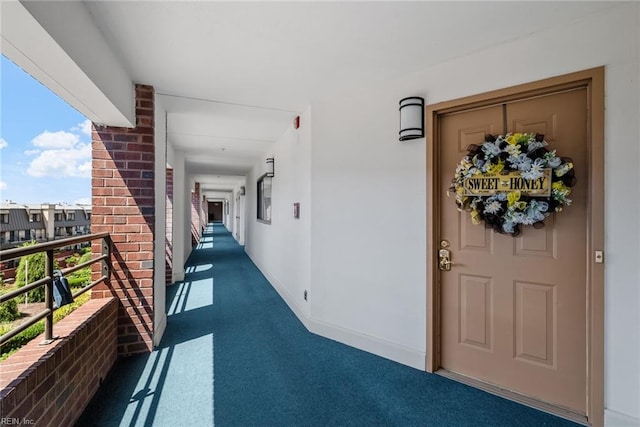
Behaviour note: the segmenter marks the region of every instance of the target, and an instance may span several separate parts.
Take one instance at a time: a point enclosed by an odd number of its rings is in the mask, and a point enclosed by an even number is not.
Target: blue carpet
[[[185,281],[171,286],[168,293],[169,317],[167,330],[159,347],[153,353],[119,360],[78,423],[79,426],[211,426],[279,426],[573,426],[570,422],[483,392],[439,376],[425,373],[309,333],[298,320],[224,227],[210,225],[188,261]]]

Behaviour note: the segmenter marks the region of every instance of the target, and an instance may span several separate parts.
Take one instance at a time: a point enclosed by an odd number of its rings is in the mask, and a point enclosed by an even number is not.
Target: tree
[[[19,287],[23,287],[28,283],[32,283],[45,277],[46,275],[45,269],[46,255],[43,251],[35,254],[29,255],[21,258],[16,273],[15,283]],[[32,302],[40,302],[45,300],[45,287],[42,286],[33,290],[28,292],[28,300]],[[36,244],[35,240],[22,245],[23,247],[32,246]],[[57,268],[57,262],[54,261],[54,268]]]

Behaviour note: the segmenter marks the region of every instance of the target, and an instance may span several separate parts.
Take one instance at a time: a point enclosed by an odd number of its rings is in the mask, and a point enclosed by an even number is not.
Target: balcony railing
[[[101,277],[73,293],[73,297],[75,298],[108,279],[110,275],[111,242],[109,234],[105,232],[52,241],[31,246],[10,249],[0,251],[0,261],[6,261],[42,252],[46,252],[45,265],[45,277],[15,290],[0,296],[0,304],[40,287],[45,286],[45,309],[28,320],[0,337],[0,346],[4,343],[42,319],[45,318],[45,344],[53,341],[53,313],[57,309],[54,305],[53,291],[54,273],[54,252],[58,249],[77,244],[102,239],[101,255],[93,258],[86,262],[61,270],[62,274],[65,275],[100,262],[102,275]]]

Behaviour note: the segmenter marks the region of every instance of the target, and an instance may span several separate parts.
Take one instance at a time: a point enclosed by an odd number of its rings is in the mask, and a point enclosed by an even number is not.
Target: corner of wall
[[[370,353],[422,371],[426,371],[426,353],[354,331],[339,326],[316,320],[306,314],[304,309],[296,302],[294,297],[271,275],[257,263],[256,265],[287,305],[309,332]]]

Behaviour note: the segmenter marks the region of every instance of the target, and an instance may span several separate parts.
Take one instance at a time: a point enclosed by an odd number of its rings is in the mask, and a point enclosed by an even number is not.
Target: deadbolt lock
[[[451,265],[454,264],[451,260],[451,252],[448,248],[450,245],[448,241],[442,240],[440,244],[441,248],[438,252],[439,256],[439,269],[442,271],[451,271]]]

